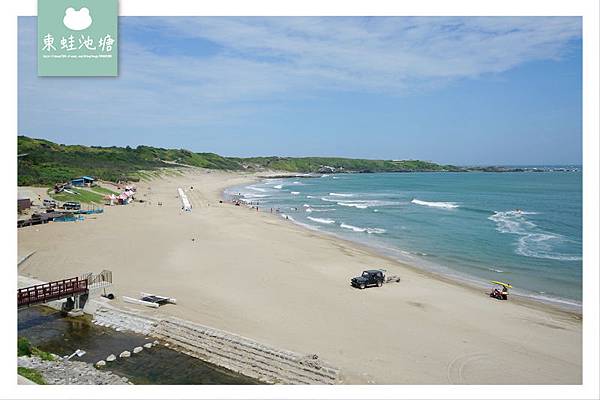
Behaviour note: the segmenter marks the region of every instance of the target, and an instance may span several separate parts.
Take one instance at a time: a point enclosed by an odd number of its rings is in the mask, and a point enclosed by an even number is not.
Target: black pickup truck
[[[68,210],[79,210],[81,209],[81,205],[79,202],[69,201],[64,203],[63,204],[63,209]]]
[[[369,286],[375,286],[381,287],[385,280],[384,272],[381,270],[366,270],[362,272],[361,276],[355,277],[351,279],[351,285],[356,288],[363,289]]]

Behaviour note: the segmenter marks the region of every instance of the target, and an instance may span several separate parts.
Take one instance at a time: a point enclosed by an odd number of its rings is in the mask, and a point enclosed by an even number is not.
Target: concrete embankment
[[[96,308],[94,319],[96,324],[122,330],[128,330],[157,338],[177,350],[189,355],[266,383],[285,384],[330,384],[341,383],[339,370],[319,359],[317,355],[307,355],[274,348],[231,333],[172,317],[164,316],[151,318],[105,306]]]
[[[171,348],[185,354],[263,382],[277,384],[330,384],[343,383],[339,370],[320,359],[317,354],[302,354],[274,348],[247,338],[224,331],[168,316],[163,315],[152,317],[118,309],[111,306],[106,299],[99,298],[97,293],[90,293],[93,298],[85,304],[84,312],[94,315],[94,324],[112,328],[118,331],[126,330],[159,339]],[[19,287],[43,283],[36,279],[19,276]],[[46,304],[58,310],[62,309],[62,300]]]

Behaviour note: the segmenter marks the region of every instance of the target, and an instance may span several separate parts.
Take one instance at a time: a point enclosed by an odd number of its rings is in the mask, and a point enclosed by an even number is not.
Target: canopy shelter
[[[94,184],[95,180],[93,177],[87,176],[83,176],[71,180],[71,185],[76,186],[90,186]]]

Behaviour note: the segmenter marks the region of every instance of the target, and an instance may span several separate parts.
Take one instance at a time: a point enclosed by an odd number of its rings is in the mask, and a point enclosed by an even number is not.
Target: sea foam
[[[437,208],[452,209],[457,208],[460,206],[453,202],[432,202],[424,201],[417,199],[412,199],[411,203],[419,205]]]
[[[537,225],[525,217],[528,215],[533,215],[537,214],[536,212],[520,211],[508,211],[496,212],[487,219],[496,223],[496,230],[501,233],[520,236],[516,242],[515,253],[527,257],[565,261],[579,261],[583,259],[580,255],[565,254],[555,251],[555,246],[559,246],[567,240],[564,236],[539,229]]]
[[[354,207],[360,209],[365,209],[369,207],[367,204],[359,203],[340,202],[336,203],[341,206],[350,207]]]
[[[255,187],[253,186],[249,186],[246,188],[256,191],[263,192],[267,192],[267,189]]]
[[[365,232],[371,234],[381,234],[386,232],[386,230],[385,229],[377,228],[367,228],[359,227],[343,223],[341,223],[340,226],[342,228],[351,230],[355,232]]]
[[[306,217],[309,219],[315,222],[323,224],[331,224],[335,223],[335,220],[330,219],[326,218],[322,218]]]
[[[343,193],[329,193],[330,196],[343,197],[353,197],[354,195],[355,194]]]

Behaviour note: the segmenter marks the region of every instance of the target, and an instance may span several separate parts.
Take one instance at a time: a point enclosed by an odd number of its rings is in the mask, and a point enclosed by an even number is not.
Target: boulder
[[[153,343],[147,343],[142,346],[147,349],[148,349],[152,347],[153,347]]]
[[[106,361],[102,360],[98,361],[95,365],[97,366],[95,367],[101,367],[106,365]]]
[[[131,356],[131,353],[128,351],[124,351],[118,356],[121,358],[127,358]]]
[[[111,362],[116,360],[116,356],[113,354],[109,355],[106,359],[106,361]]]
[[[133,349],[133,353],[136,354],[142,351],[143,349],[143,347],[136,347]]]

